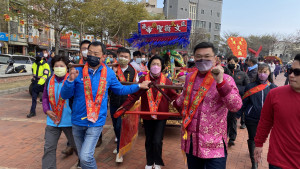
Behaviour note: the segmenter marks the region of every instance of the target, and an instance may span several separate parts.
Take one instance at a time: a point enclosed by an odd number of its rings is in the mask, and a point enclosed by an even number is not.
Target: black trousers
[[[32,103],[30,111],[31,113],[35,113],[36,111],[37,98],[40,92],[43,92],[44,88],[44,85],[41,85],[35,84],[32,90]]]
[[[228,112],[227,119],[227,135],[229,136],[229,140],[231,141],[235,141],[237,134],[237,120],[235,116],[235,113],[231,112]]]
[[[240,123],[242,125],[246,124],[245,123],[245,114],[246,113],[242,112]]]
[[[162,150],[164,131],[166,123],[166,120],[144,120],[143,119],[146,138],[145,144],[146,152],[147,165],[149,165],[150,166],[154,164],[164,166],[164,164],[162,158]]]
[[[259,123],[246,123],[248,122],[245,123],[247,128],[248,134],[248,141],[252,142],[253,141],[254,143],[254,137],[255,137],[258,124]]]
[[[226,169],[227,152],[226,147],[224,142],[224,149],[225,157],[215,158],[209,158],[205,159],[197,157],[193,155],[193,146],[192,139],[191,137],[191,141],[189,153],[186,153],[188,168],[189,169]]]

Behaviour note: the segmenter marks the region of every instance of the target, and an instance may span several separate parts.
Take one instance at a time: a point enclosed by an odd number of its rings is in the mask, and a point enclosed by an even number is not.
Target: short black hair
[[[84,44],[90,44],[92,43],[88,40],[84,40],[80,42],[80,50],[82,46]]]
[[[258,61],[256,57],[250,57],[248,61],[251,61],[254,65],[258,63]]]
[[[68,57],[63,56],[59,55],[55,55],[53,59],[51,61],[51,67],[54,68],[55,63],[59,61],[63,61],[67,67],[70,62]]]
[[[135,51],[134,53],[133,51],[133,56],[142,56],[141,52],[139,51]]]
[[[150,66],[153,60],[155,59],[159,59],[161,62],[161,66],[162,64],[161,69],[162,72],[165,68],[164,62],[162,58],[163,57],[161,57],[157,55],[153,55],[155,56],[151,57],[149,61],[147,66],[148,68],[148,70],[150,70]]]
[[[238,62],[238,58],[235,56],[230,56],[229,58],[228,56],[227,62],[232,61],[230,60],[234,60],[237,64]]]
[[[106,53],[106,47],[102,42],[98,41],[93,41],[95,42],[90,43],[88,47],[89,50],[90,46],[101,46],[102,52],[104,56]]]
[[[264,63],[258,65],[258,70],[265,69],[263,68],[268,68],[268,69],[270,73],[268,77],[268,81],[272,83],[273,83],[273,80],[270,67],[268,64]],[[257,73],[257,77],[256,80],[259,81],[258,75]]]
[[[117,58],[117,56],[114,52],[110,51],[107,51],[107,55],[112,55],[114,57],[112,58]]]
[[[258,61],[264,61],[264,57],[260,57],[259,56]]]
[[[131,57],[131,53],[130,50],[124,47],[120,47],[119,49],[118,47],[117,54],[124,53],[128,53]]]
[[[215,48],[213,44],[209,42],[202,42],[198,44],[194,47],[194,55],[196,51],[197,50],[203,48],[211,48],[214,53],[215,53]]]
[[[295,60],[299,61],[300,63],[300,54],[297,54],[294,59]]]

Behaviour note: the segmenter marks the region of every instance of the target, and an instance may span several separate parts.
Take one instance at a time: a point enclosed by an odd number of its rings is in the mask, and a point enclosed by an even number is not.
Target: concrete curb
[[[30,89],[29,88],[27,85],[26,87],[22,87],[9,89],[5,90],[0,90],[0,97],[1,95],[12,94],[26,90]]]

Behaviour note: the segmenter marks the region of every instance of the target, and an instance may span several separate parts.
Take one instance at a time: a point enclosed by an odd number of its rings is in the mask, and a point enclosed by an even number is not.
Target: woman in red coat
[[[160,169],[164,164],[162,158],[162,150],[164,130],[166,124],[167,116],[146,115],[142,115],[144,126],[146,138],[145,144],[146,152],[147,164],[144,169],[152,169],[153,166],[156,169]],[[125,102],[119,109],[123,108],[123,106],[129,103],[133,103],[140,98],[136,97],[136,96],[143,92],[145,93],[141,95],[141,111],[160,112],[169,112],[169,102],[156,88],[151,88],[145,92],[144,90],[140,90],[137,92],[129,96]],[[145,76],[139,79],[139,83],[145,81],[150,81],[156,84],[167,85],[172,85],[172,82],[161,73],[164,68],[164,64],[162,58],[158,56],[153,56],[148,63],[148,69],[151,71]],[[162,89],[172,100],[176,99],[178,95],[174,90],[170,89]]]

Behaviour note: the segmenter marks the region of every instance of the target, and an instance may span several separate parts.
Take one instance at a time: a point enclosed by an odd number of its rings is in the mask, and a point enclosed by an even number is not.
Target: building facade
[[[151,14],[163,14],[163,8],[157,8],[157,0],[143,0],[140,2],[145,4],[145,6],[146,10]]]
[[[163,12],[167,19],[183,19],[190,18],[192,21],[192,34],[198,29],[205,30],[209,35],[206,39],[211,42],[219,41],[220,37],[221,23],[222,10],[222,6],[223,0],[164,0],[164,5]]]

